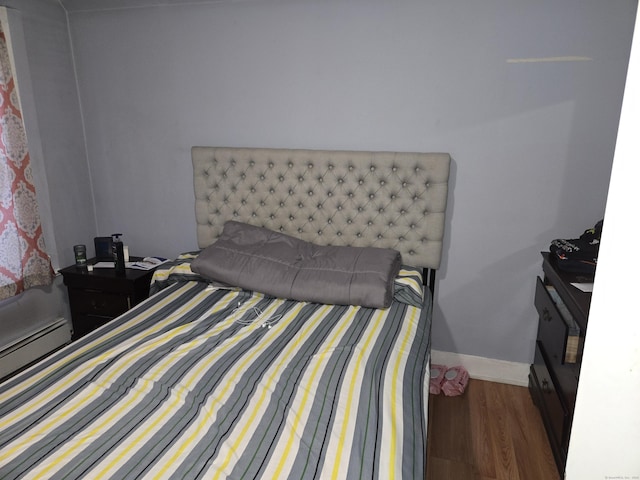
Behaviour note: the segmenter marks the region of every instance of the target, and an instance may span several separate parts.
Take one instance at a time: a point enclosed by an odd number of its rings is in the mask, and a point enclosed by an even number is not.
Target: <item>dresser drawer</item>
[[[70,302],[74,315],[89,315],[114,318],[127,311],[131,306],[131,302],[129,296],[121,294],[117,294],[88,290],[69,289],[69,294]]]
[[[564,477],[567,455],[580,372],[591,294],[576,288],[575,283],[588,282],[589,278],[558,269],[553,256],[548,252],[542,252],[544,280],[537,279],[535,293],[535,307],[539,315],[534,361],[531,366],[529,377],[529,388],[532,398],[540,411],[561,478]]]
[[[535,306],[539,315],[538,338],[544,345],[546,353],[553,364],[559,365],[564,363],[568,336],[568,328],[562,316],[542,280],[538,276],[537,281],[535,297]]]
[[[534,385],[537,391],[539,401],[542,403],[541,408],[545,414],[543,416],[549,437],[553,439],[554,449],[564,451],[566,443],[565,441],[569,422],[569,414],[565,404],[558,391],[549,369],[547,356],[544,350],[544,346],[538,341],[536,345],[536,350],[534,362],[531,371],[533,375]]]

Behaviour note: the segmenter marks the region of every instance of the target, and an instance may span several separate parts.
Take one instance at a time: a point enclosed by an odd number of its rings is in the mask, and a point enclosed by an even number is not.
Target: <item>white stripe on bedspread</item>
[[[411,479],[423,477],[425,442],[422,394],[428,346],[429,321],[419,308],[396,302],[387,310],[315,304],[274,299],[247,292],[206,288],[201,282],[184,282],[165,289],[139,307],[111,322],[110,326],[81,339],[25,374],[0,386],[0,478],[206,478],[349,478]]]

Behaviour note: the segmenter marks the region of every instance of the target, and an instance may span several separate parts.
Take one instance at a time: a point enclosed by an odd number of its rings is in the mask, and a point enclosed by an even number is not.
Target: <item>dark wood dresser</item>
[[[114,268],[95,268],[91,271],[74,265],[60,270],[67,288],[74,331],[72,339],[76,340],[130,309],[148,297],[150,284],[154,270],[139,270],[126,268],[124,275],[116,275]],[[88,264],[94,264],[95,260],[90,260]],[[132,257],[132,262],[140,259]]]
[[[538,277],[535,296],[535,305],[539,315],[539,319],[534,362],[531,366],[529,377],[529,389],[534,402],[540,410],[561,477],[564,473],[574,409],[591,297],[591,293],[584,293],[570,283],[591,283],[594,278],[565,272],[557,268],[548,252],[542,252],[544,279]]]

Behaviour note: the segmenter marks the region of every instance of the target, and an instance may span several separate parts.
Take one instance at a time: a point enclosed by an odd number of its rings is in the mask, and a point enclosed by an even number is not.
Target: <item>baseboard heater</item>
[[[69,322],[63,318],[58,318],[54,322],[11,343],[0,350],[0,380],[37,360],[71,341],[71,332]]]

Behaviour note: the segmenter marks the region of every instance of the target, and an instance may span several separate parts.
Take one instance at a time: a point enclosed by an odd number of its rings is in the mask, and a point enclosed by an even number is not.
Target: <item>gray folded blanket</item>
[[[193,271],[209,279],[276,297],[312,302],[330,304],[358,305],[376,308],[387,308],[392,302],[394,280],[401,266],[401,255],[397,250],[369,247],[321,246],[263,228],[228,220],[219,239],[201,252],[191,265]]]

